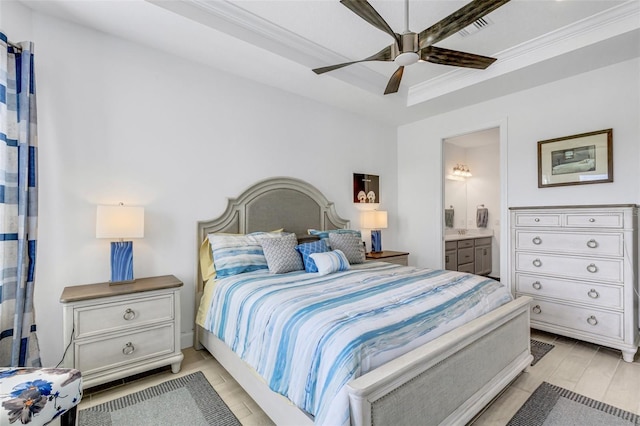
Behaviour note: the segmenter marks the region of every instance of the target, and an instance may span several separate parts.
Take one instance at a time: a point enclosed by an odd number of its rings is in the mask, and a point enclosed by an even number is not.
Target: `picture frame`
[[[353,173],[353,202],[359,204],[376,204],[380,203],[379,182],[379,176],[377,175],[358,173]]]
[[[561,186],[589,184],[613,182],[613,147],[612,128],[597,131],[541,141],[537,144],[538,162],[538,187],[543,188]]]

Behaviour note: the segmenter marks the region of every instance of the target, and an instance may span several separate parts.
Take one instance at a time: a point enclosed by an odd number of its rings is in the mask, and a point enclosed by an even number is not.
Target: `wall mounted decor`
[[[603,130],[542,141],[538,141],[538,188],[559,186],[613,182],[612,128]]]
[[[379,176],[376,175],[353,173],[353,199],[354,203],[380,203],[379,184]]]

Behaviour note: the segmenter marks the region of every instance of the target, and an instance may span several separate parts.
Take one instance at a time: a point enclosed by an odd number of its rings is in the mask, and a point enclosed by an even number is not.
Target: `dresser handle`
[[[542,287],[541,283],[538,281],[532,283],[532,287],[537,290],[540,290]]]
[[[588,265],[586,269],[588,269],[586,270],[591,273],[595,273],[599,270],[598,269],[596,265],[592,263],[593,264]]]
[[[595,239],[591,239],[585,244],[590,248],[596,248],[598,247],[598,243]]]
[[[537,236],[532,239],[533,244],[538,245],[540,245],[542,242],[541,238]]]
[[[534,222],[540,222],[540,219],[538,218],[533,219],[536,221]]]
[[[590,218],[589,221],[590,222],[592,223],[595,222],[595,218]]]
[[[588,324],[594,326],[598,324],[598,321],[595,316],[591,315],[587,320]]]
[[[125,355],[131,355],[135,351],[135,347],[134,346],[131,342],[127,342],[122,350],[122,353]]]
[[[595,299],[599,298],[599,294],[595,289],[591,289],[588,293],[588,296],[591,298]]]
[[[136,315],[135,310],[134,312],[131,308],[127,308],[123,316],[124,320],[129,321],[135,319]]]
[[[540,314],[542,311],[540,306],[538,305],[537,305],[532,308],[533,313],[538,314]]]
[[[538,267],[542,266],[542,261],[541,263],[540,259],[536,259],[534,260],[533,260],[532,264],[536,267]]]

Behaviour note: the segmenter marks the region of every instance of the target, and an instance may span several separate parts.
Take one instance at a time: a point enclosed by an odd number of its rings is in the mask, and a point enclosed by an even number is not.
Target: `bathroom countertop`
[[[445,242],[452,241],[456,241],[468,239],[471,239],[487,237],[491,237],[494,235],[491,233],[478,233],[468,232],[470,233],[460,234],[446,234],[445,237]]]

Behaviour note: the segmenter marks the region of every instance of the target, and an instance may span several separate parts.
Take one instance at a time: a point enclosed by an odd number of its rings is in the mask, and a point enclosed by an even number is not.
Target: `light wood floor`
[[[622,360],[620,352],[588,343],[550,334],[532,330],[532,338],[554,344],[555,348],[527,372],[521,375],[475,421],[473,425],[505,425],[536,388],[544,381],[640,415],[640,355],[636,355],[634,363],[627,363]],[[201,370],[219,394],[243,425],[272,425],[273,423],[208,352],[189,348],[182,351],[185,357],[180,375],[184,375]],[[87,389],[79,407],[83,409],[160,383],[176,376],[166,369],[150,375],[132,380],[124,380],[101,389]]]

